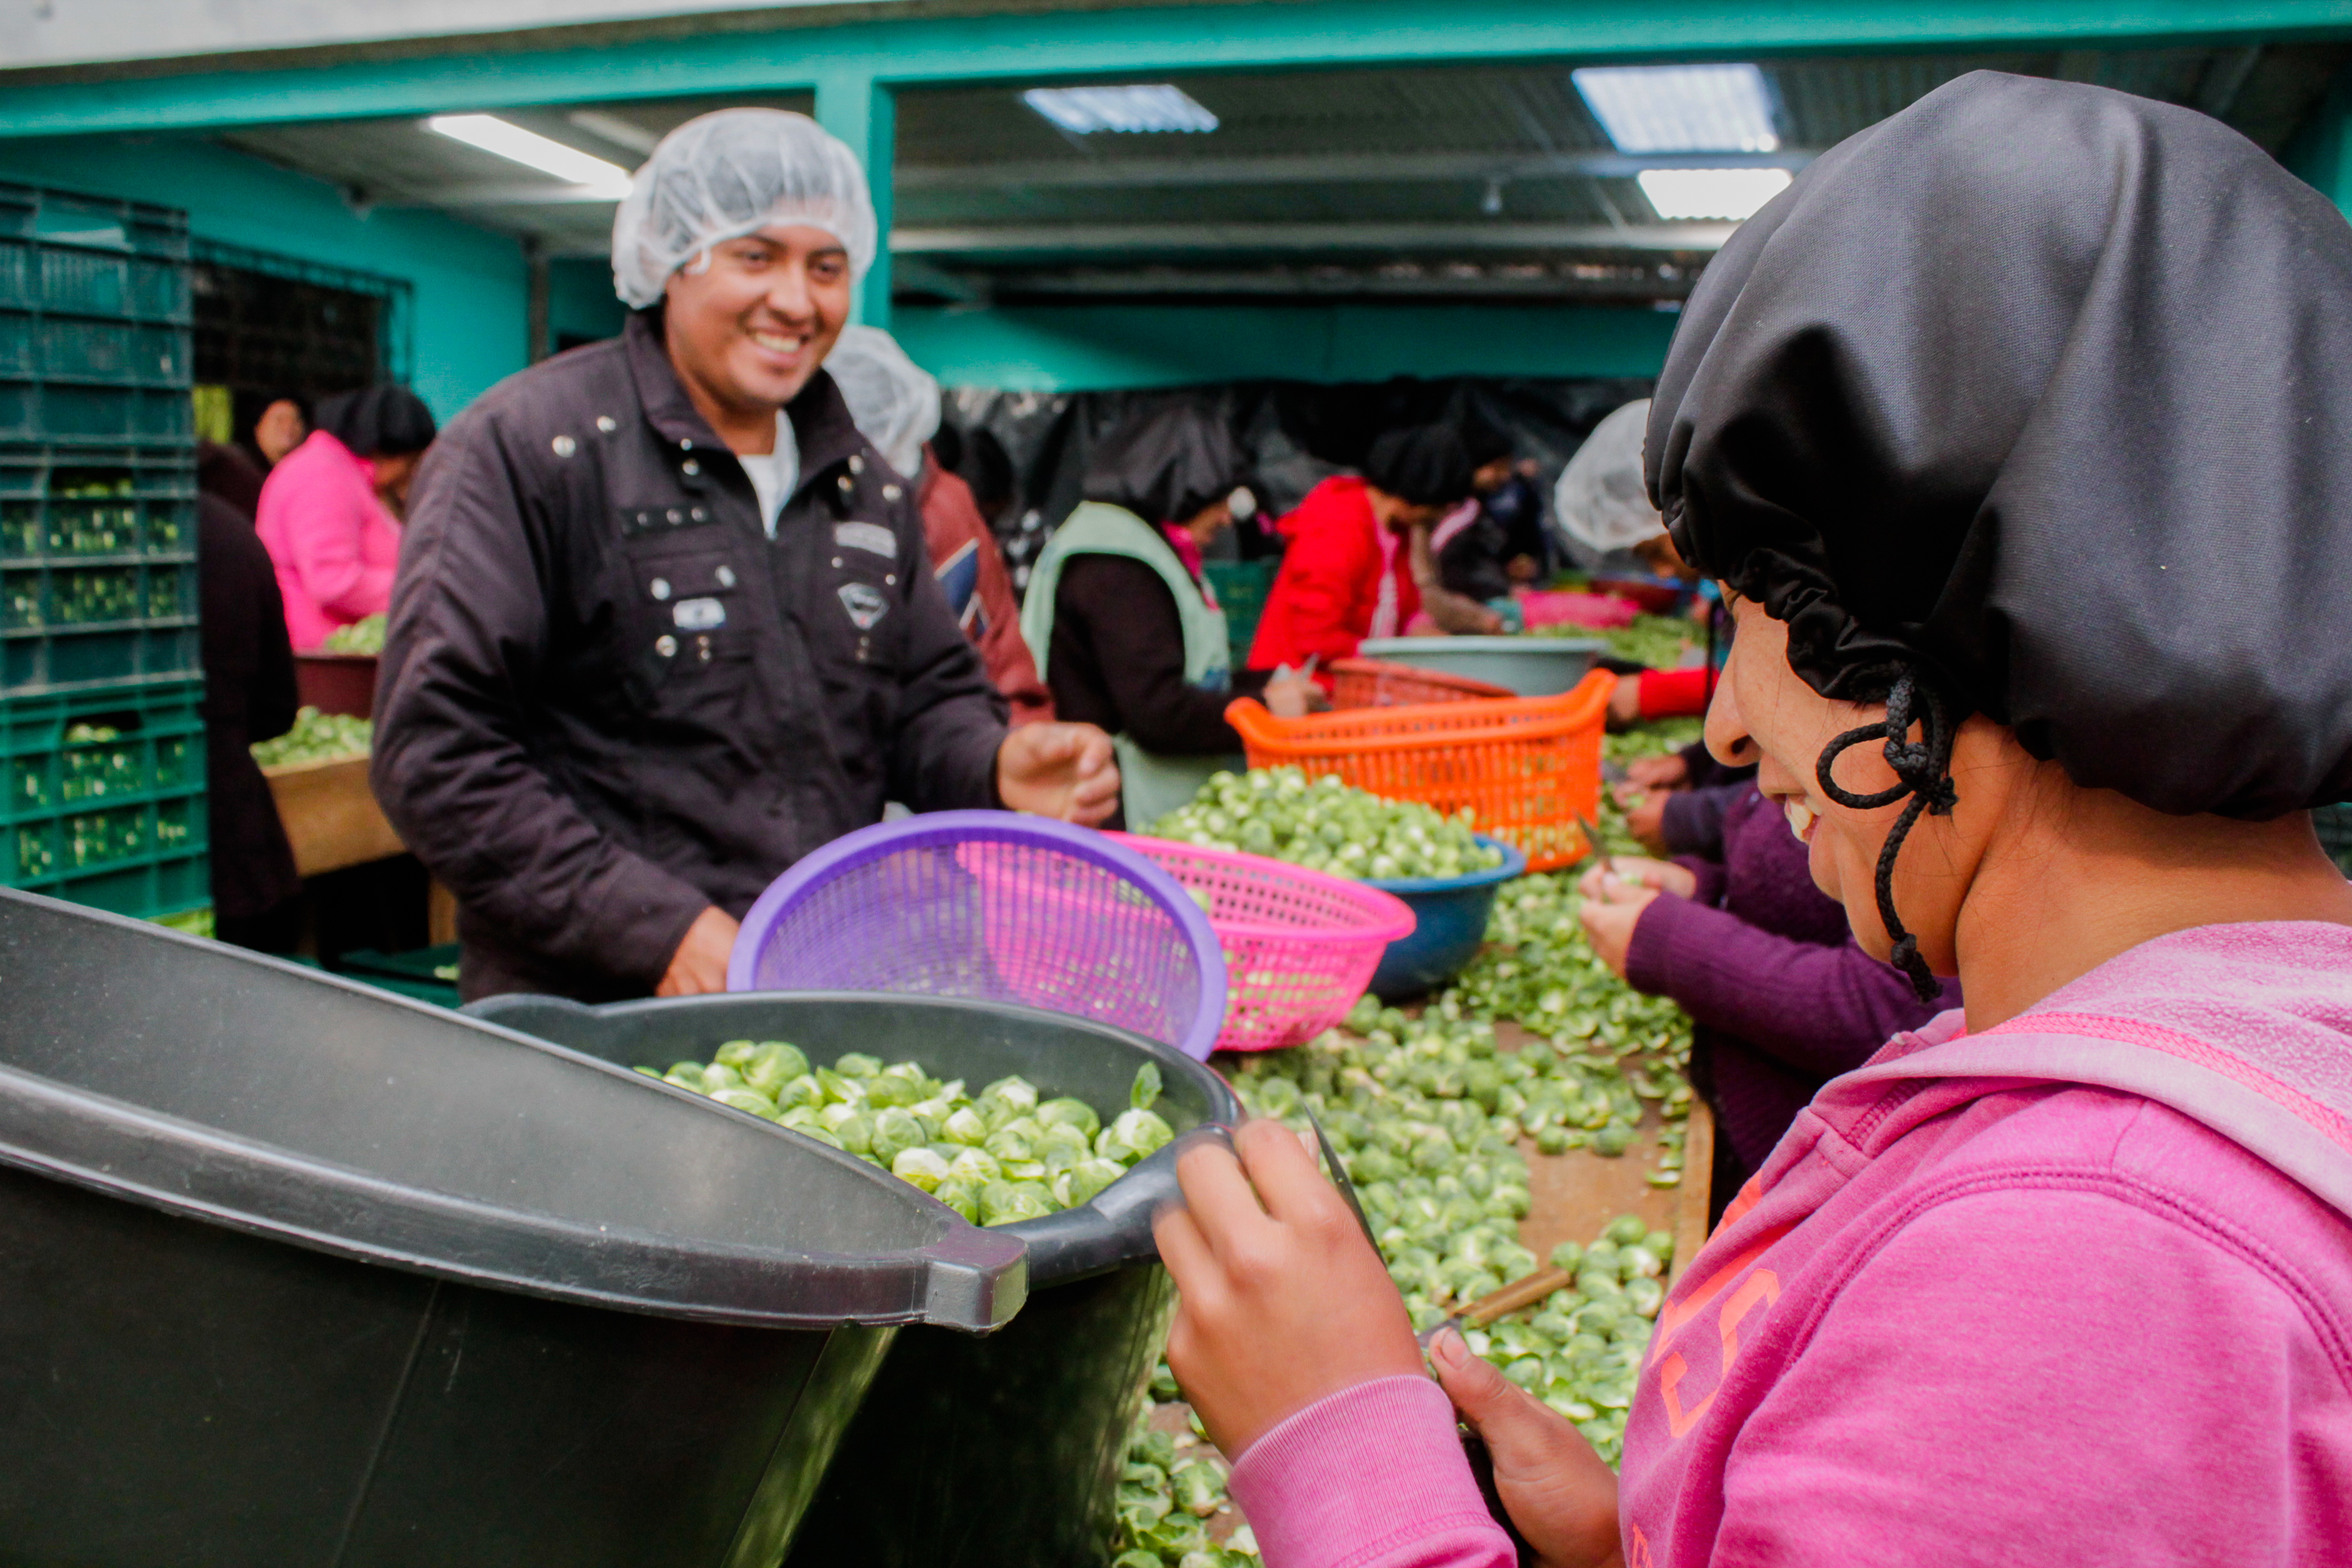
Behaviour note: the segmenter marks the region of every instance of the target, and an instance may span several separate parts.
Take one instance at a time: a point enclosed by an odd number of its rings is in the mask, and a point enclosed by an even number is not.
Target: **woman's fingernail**
[[[1452,1369],[1457,1370],[1465,1363],[1469,1354],[1466,1342],[1456,1330],[1450,1327],[1442,1330],[1433,1337],[1431,1345],[1432,1356]]]

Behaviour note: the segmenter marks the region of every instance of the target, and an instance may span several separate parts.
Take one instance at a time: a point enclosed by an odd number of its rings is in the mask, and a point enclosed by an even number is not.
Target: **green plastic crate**
[[[1210,562],[1203,564],[1203,574],[1226,617],[1232,667],[1236,670],[1246,667],[1249,651],[1279,563],[1273,559],[1244,562]]]
[[[406,952],[387,954],[369,949],[347,952],[339,959],[338,969],[347,977],[410,997],[455,1009],[461,1005],[458,986],[455,978],[446,978],[438,972],[459,963],[460,944],[450,943]]]
[[[209,900],[205,741],[200,679],[167,684],[7,700],[0,711],[0,883],[146,918],[194,908]]]
[[[191,243],[184,214],[171,208],[0,184],[0,308],[185,325],[192,322]]]
[[[0,446],[0,697],[185,679],[200,672],[195,539],[195,479],[193,460],[183,451],[161,456],[127,447],[87,449],[53,446]]]

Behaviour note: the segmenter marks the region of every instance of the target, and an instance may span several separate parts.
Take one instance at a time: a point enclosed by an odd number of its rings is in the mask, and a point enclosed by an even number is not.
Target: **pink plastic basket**
[[[1402,900],[1376,888],[1263,857],[1144,837],[1107,835],[1154,861],[1194,895],[1208,894],[1210,923],[1222,946],[1227,967],[1228,1000],[1217,1048],[1249,1052],[1300,1045],[1337,1023],[1362,994],[1389,944],[1412,932],[1416,917]]]

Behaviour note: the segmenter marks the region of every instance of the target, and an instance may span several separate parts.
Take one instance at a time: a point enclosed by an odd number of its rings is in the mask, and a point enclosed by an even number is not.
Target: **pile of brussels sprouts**
[[[1705,645],[1705,626],[1686,618],[1643,613],[1624,627],[1605,629],[1598,633],[1609,645],[1612,655],[1655,668],[1678,668],[1686,647]],[[1559,625],[1530,629],[1531,636],[1588,637],[1596,635],[1592,628],[1573,625]]]
[[[1192,801],[1159,819],[1149,831],[1157,837],[1265,856],[1335,875],[1371,880],[1455,877],[1492,868],[1502,863],[1501,851],[1477,843],[1468,812],[1450,818],[1420,803],[1392,801],[1347,785],[1331,774],[1311,779],[1298,768],[1285,766],[1236,774],[1222,771],[1212,775]]]
[[[321,645],[320,651],[336,654],[380,656],[383,647],[387,617],[383,613],[378,613],[337,628],[328,636]]]
[[[1258,1568],[1257,1549],[1250,1527],[1240,1525],[1221,1544],[1210,1534],[1213,1521],[1230,1510],[1225,1468],[1213,1447],[1187,1433],[1181,1436],[1152,1428],[1147,1406],[1131,1438],[1117,1495],[1119,1550],[1111,1568]],[[1152,1384],[1155,1394],[1166,1388],[1168,1399],[1176,1397],[1173,1382],[1163,1362]]]
[[[803,1052],[787,1042],[739,1040],[721,1045],[712,1061],[680,1060],[667,1070],[645,1066],[636,1070],[789,1127],[860,1157],[927,1192],[975,1224],[990,1226],[1023,1221],[1083,1205],[1175,1136],[1169,1123],[1152,1110],[1163,1087],[1158,1068],[1147,1061],[1130,1087],[1130,1105],[1107,1124],[1093,1107],[1075,1098],[1043,1099],[1037,1087],[1017,1075],[1000,1079],[971,1096],[961,1080],[939,1081],[912,1060],[887,1065],[866,1053],[845,1053],[831,1068],[813,1067]]]
[[[312,706],[299,708],[294,725],[285,735],[253,744],[250,749],[257,763],[264,767],[366,756],[372,749],[373,721],[362,716],[324,714]]]

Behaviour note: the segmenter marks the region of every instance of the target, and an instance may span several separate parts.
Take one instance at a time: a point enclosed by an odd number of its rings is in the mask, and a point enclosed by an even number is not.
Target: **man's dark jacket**
[[[700,910],[712,903],[739,917],[774,877],[822,843],[878,819],[887,797],[922,810],[991,805],[1004,710],[933,579],[915,499],[858,434],[830,377],[819,373],[790,407],[802,477],[769,541],[746,473],[690,404],[667,358],[658,312],[640,312],[619,340],[576,350],[506,380],[469,408],[436,441],[415,481],[379,679],[372,784],[404,842],[459,899],[467,995],[530,988],[593,1001],[648,993]]]

